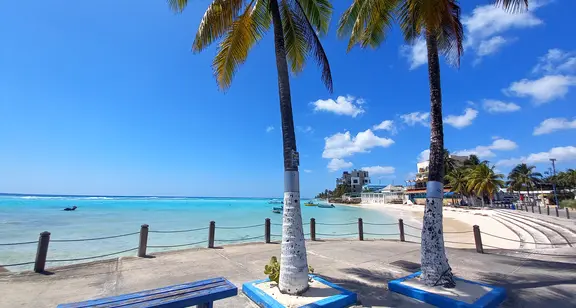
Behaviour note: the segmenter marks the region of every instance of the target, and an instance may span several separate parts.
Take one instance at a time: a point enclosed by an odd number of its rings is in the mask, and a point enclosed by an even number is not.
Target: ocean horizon
[[[272,241],[281,240],[282,215],[273,213],[272,208],[280,205],[268,204],[269,200],[283,198],[241,197],[124,196],[52,195],[28,194],[5,194],[0,194],[0,266],[34,261],[39,234],[44,231],[52,233],[48,256],[48,267],[71,264],[122,256],[135,256],[138,245],[140,226],[148,223],[150,232],[148,242],[148,253],[207,246],[209,221],[216,221],[215,246],[238,243],[264,241],[264,220],[270,217]],[[369,223],[393,223],[397,220],[377,211],[351,206],[337,206],[333,208],[320,208],[303,204],[310,199],[301,199],[303,224],[315,217],[317,238],[356,237],[358,217]],[[374,234],[397,233],[397,228],[365,224],[363,231]],[[5,267],[11,271],[31,270],[33,265]],[[98,240],[80,241],[75,240],[125,235],[125,236]],[[63,208],[77,206],[76,211],[64,211]],[[20,242],[31,242],[23,245],[1,245]],[[305,234],[309,233],[309,225],[304,225]],[[87,259],[87,257],[109,255],[99,258]],[[374,238],[387,238],[384,236],[374,236]]]

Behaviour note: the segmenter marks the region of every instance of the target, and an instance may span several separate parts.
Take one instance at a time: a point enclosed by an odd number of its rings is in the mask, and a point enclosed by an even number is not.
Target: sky
[[[33,194],[141,195],[277,197],[283,193],[283,166],[280,115],[272,31],[257,44],[235,76],[229,91],[219,91],[211,67],[216,45],[197,55],[190,51],[193,38],[208,1],[192,1],[182,14],[173,13],[164,1],[75,1],[2,1],[0,7],[0,192]],[[550,167],[549,158],[557,158],[557,170],[576,167],[576,42],[574,38],[576,1],[564,0],[531,2],[531,10],[522,14],[509,14],[483,0],[461,1],[465,36],[465,50],[459,69],[441,60],[445,147],[454,154],[477,154],[506,175],[516,163],[525,162],[544,172]],[[334,92],[330,94],[323,85],[316,65],[310,58],[303,72],[290,78],[298,150],[300,154],[301,193],[304,198],[335,186],[335,180],[345,169],[368,169],[373,183],[402,184],[414,175],[417,161],[426,159],[430,133],[428,125],[430,105],[424,40],[406,46],[396,26],[378,49],[355,48],[346,53],[347,40],[336,37],[337,20],[351,1],[336,1],[329,33],[321,39],[332,69]]]

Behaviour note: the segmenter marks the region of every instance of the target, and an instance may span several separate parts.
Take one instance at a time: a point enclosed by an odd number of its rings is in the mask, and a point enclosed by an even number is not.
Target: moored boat
[[[333,208],[336,207],[332,204],[318,204],[317,206],[320,208]]]
[[[319,204],[316,204],[311,201],[304,203],[305,206],[316,206]]]
[[[282,211],[283,210],[283,206],[279,207],[273,207],[273,210],[277,210]]]
[[[273,199],[269,201],[268,204],[283,204],[283,201],[281,200],[275,199]]]
[[[278,214],[282,213],[282,210],[278,209],[276,209],[276,208],[272,210],[273,213],[277,213]]]

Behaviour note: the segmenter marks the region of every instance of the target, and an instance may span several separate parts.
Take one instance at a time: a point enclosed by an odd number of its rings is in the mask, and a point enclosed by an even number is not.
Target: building
[[[407,185],[406,193],[407,195],[407,199],[411,200],[414,203],[421,204],[425,204],[426,192],[426,187],[428,179],[429,165],[429,161],[417,162],[417,172],[414,178],[406,181]],[[454,161],[456,167],[462,166],[469,156],[450,155],[449,157]],[[444,186],[444,192],[446,193],[450,191],[450,187]]]
[[[351,190],[351,193],[356,194],[360,194],[362,191],[362,187],[367,184],[370,184],[370,180],[368,171],[358,170],[355,169],[350,172],[344,171],[341,177],[336,179],[336,186],[344,184],[350,186]]]
[[[361,202],[364,204],[375,204],[396,203],[400,204],[403,203],[404,189],[402,186],[398,185],[394,186],[392,185],[388,185],[376,191],[364,191],[361,195]]]

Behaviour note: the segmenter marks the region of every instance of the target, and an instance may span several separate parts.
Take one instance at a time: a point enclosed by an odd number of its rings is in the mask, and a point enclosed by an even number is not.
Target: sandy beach
[[[473,225],[478,225],[481,231],[497,235],[501,237],[512,239],[519,239],[518,235],[504,225],[492,218],[492,210],[488,209],[465,209],[448,207],[444,207],[443,218],[446,246],[457,248],[466,248],[473,249],[475,248],[473,232]],[[420,242],[420,236],[424,206],[420,205],[390,204],[361,204],[360,207],[379,211],[390,216],[403,219],[405,226],[406,240]],[[489,236],[482,236],[483,245],[509,249],[519,249],[521,244]]]

